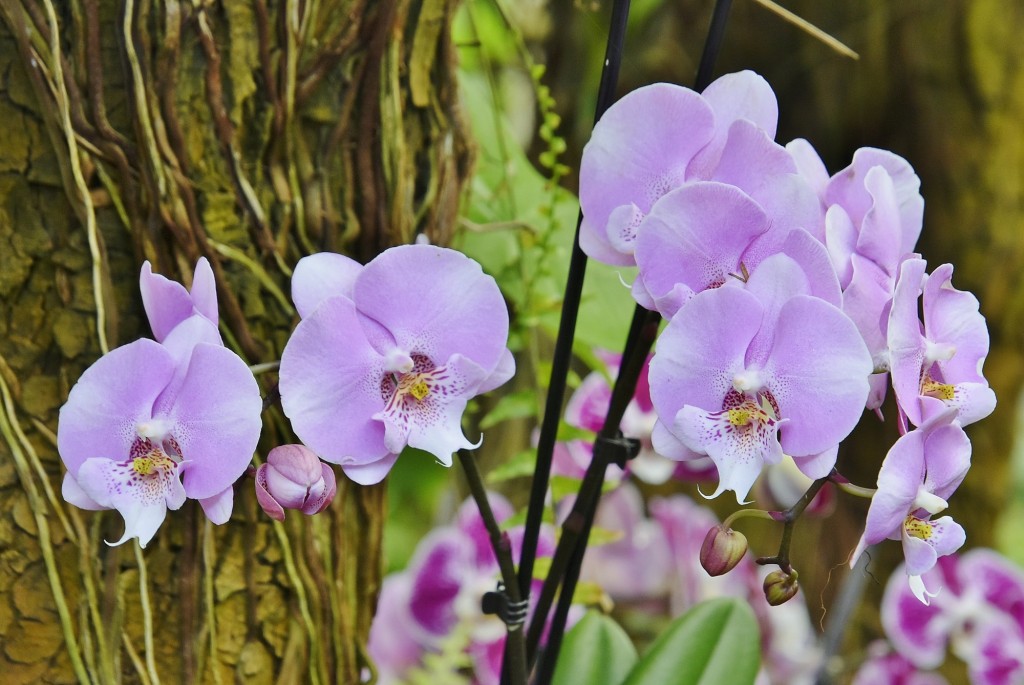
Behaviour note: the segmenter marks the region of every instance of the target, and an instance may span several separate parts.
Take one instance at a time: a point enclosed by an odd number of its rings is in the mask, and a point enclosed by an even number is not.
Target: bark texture
[[[233,520],[218,528],[208,523],[194,501],[170,515],[145,553],[130,545],[111,549],[103,541],[119,538],[122,523],[115,513],[81,512],[63,503],[54,437],[58,410],[79,374],[104,351],[148,333],[138,293],[138,269],[145,258],[167,277],[188,279],[199,256],[209,258],[216,274],[224,340],[250,364],[277,361],[296,318],[287,293],[290,270],[302,255],[324,249],[343,251],[364,260],[421,232],[443,245],[452,230],[471,157],[457,109],[449,32],[454,0],[80,0],[0,0],[0,459],[0,672],[5,683],[70,682],[354,683],[367,664],[364,646],[379,587],[384,489],[339,483],[339,494],[330,512],[312,519],[295,514],[273,525],[258,509],[249,479],[237,484]],[[266,412],[260,453],[295,438],[277,407]],[[258,377],[265,393],[273,396],[276,376],[268,372]]]

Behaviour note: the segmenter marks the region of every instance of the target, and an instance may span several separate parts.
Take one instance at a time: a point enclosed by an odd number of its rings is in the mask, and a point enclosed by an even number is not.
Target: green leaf
[[[565,636],[552,682],[555,685],[619,685],[636,661],[637,655],[635,648],[622,628],[609,617],[595,611],[589,611]],[[664,683],[676,682],[665,679]]]
[[[537,413],[537,395],[532,389],[528,389],[515,392],[502,397],[480,422],[480,430],[486,430],[506,420],[531,417]]]
[[[760,664],[760,636],[754,612],[746,602],[737,598],[718,598],[699,604],[677,619],[662,633],[639,662],[632,669],[623,685],[663,685],[668,682],[677,685],[745,685],[754,683]]]
[[[509,460],[492,470],[486,477],[487,483],[491,485],[515,478],[533,475],[536,465],[536,451],[532,448],[528,448],[517,453]]]

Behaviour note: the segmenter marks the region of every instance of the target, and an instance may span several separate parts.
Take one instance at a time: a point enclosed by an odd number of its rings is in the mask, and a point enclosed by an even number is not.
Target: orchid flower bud
[[[329,505],[335,496],[337,489],[335,476],[330,466],[321,462],[315,453],[303,445],[291,444],[276,447],[269,452],[266,463],[256,470],[256,494],[260,505],[267,515],[281,522],[285,517],[284,509],[297,509],[308,515],[319,513]]]
[[[788,573],[780,569],[767,574],[763,583],[763,590],[768,603],[772,606],[778,606],[792,599],[799,590],[798,579],[798,573],[794,570]]]
[[[720,576],[732,570],[742,559],[747,552],[748,546],[747,540],[743,534],[720,525],[709,530],[702,544],[700,552],[700,564],[710,576]]]

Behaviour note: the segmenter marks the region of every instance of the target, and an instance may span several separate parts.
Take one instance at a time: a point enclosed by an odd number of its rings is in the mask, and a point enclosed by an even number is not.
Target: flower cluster
[[[665,83],[634,90],[610,108],[595,128],[580,165],[580,199],[584,217],[580,241],[589,256],[613,264],[639,267],[632,291],[637,302],[669,319],[650,365],[650,395],[657,418],[651,437],[656,452],[684,463],[710,458],[719,474],[714,497],[730,489],[741,503],[764,468],[791,458],[806,477],[819,480],[834,472],[839,445],[858,423],[865,408],[879,411],[891,376],[903,435],[883,464],[860,550],[885,538],[903,538],[912,586],[923,602],[929,598],[920,575],[963,543],[963,530],[946,517],[931,521],[963,478],[970,463],[970,446],[962,427],[992,412],[996,400],[980,370],[989,347],[986,325],[973,295],[953,289],[948,263],[927,274],[925,262],[914,251],[924,218],[918,178],[906,161],[891,152],[867,148],[856,151],[849,166],[831,176],[809,143],[797,139],[784,147],[773,140],[779,111],[769,84],[751,71],[723,76],[701,93]]]
[[[262,401],[257,383],[245,362],[223,345],[217,326],[217,306],[214,276],[205,258],[197,263],[191,291],[152,272],[149,262],[143,266],[140,283],[145,310],[156,340],[141,339],[110,351],[85,371],[73,388],[59,415],[58,450],[67,470],[63,484],[63,497],[83,509],[116,509],[125,519],[125,533],[114,545],[135,537],[144,548],[162,523],[168,509],[179,509],[187,497],[199,500],[208,517],[217,524],[228,520],[233,506],[233,483],[245,472],[255,450],[261,430]]]
[[[938,668],[945,660],[948,649],[967,664],[971,682],[975,685],[995,685],[1020,682],[1024,677],[1024,571],[992,550],[976,549],[961,555],[944,556],[925,576],[928,581],[945,589],[927,606],[922,605],[895,573],[889,582],[882,601],[882,619],[886,634],[897,653],[918,669]]]

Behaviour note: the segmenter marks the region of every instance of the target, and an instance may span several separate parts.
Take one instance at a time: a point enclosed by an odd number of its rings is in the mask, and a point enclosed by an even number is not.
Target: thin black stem
[[[704,90],[711,82],[714,67],[723,42],[725,29],[732,0],[718,0],[715,5],[707,37],[695,81],[694,89],[699,92]]]
[[[588,468],[573,510],[567,519],[527,635],[527,651],[530,664],[535,659],[537,647],[555,591],[560,582],[559,602],[548,635],[548,642],[535,681],[540,685],[550,682],[557,660],[564,629],[597,506],[608,460],[597,448]],[[655,336],[660,317],[637,306],[624,352],[622,365],[616,380],[608,414],[598,438],[610,438],[617,435],[625,408],[635,391],[635,386]],[[714,65],[722,46],[731,0],[718,0],[714,8],[708,34],[695,81],[695,89],[701,91],[710,83]],[[564,563],[564,578],[559,578]],[[783,536],[792,529],[788,524]]]
[[[636,384],[656,335],[660,315],[637,306],[626,342],[623,359],[614,385],[607,415],[572,510],[563,525],[559,542],[532,619],[527,637],[528,662],[532,663],[536,656],[536,650],[556,591],[561,583],[558,607],[549,633],[545,656],[538,673],[538,682],[543,683],[550,679],[558,653],[568,611],[581,568],[584,554],[611,454],[600,440],[618,437],[621,420],[634,393]]]
[[[513,603],[520,603],[522,596],[519,591],[509,537],[500,528],[489,502],[484,484],[474,457],[463,451],[458,451],[458,457],[464,471],[470,491],[488,532],[492,548],[496,557],[509,600]],[[508,628],[504,663],[511,685],[526,685],[527,679],[524,633],[521,625]]]
[[[549,481],[554,447],[563,404],[567,378],[572,358],[572,349],[587,260],[579,244],[580,225],[583,217],[581,212],[578,218],[552,364],[544,415],[539,436],[536,465],[527,512],[518,573],[519,589],[522,596],[528,596],[532,580],[534,563]],[[623,50],[630,0],[615,0],[612,10],[611,22],[595,112],[595,123],[614,101]]]

